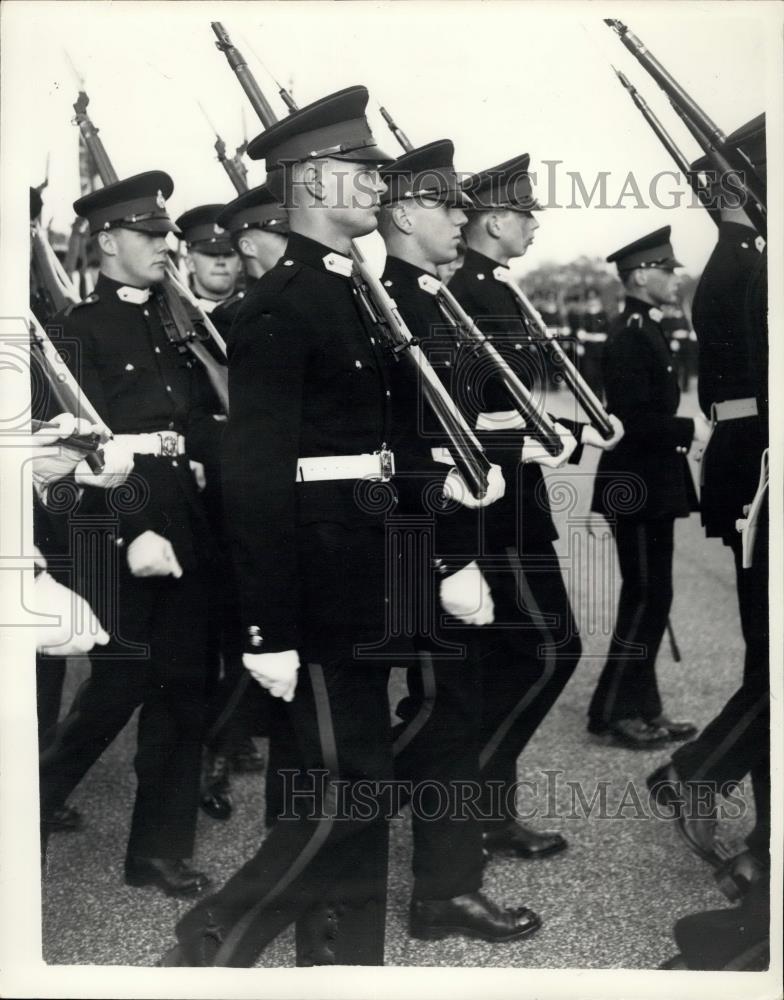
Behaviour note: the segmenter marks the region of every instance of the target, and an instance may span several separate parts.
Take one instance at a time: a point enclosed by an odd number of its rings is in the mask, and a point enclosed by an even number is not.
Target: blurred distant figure
[[[602,360],[607,337],[608,319],[601,299],[596,288],[587,289],[584,307],[576,334],[576,350],[578,358],[578,365],[581,373],[595,393],[601,398],[603,393],[602,372]]]

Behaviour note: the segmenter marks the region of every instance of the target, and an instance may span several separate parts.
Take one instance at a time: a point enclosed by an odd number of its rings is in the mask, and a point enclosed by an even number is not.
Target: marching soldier
[[[265,760],[254,744],[251,734],[257,731],[259,718],[264,716],[263,697],[258,690],[247,690],[247,675],[241,664],[242,646],[236,609],[238,600],[230,564],[212,579],[208,682],[205,733],[206,752],[202,777],[201,807],[212,819],[227,820],[232,813],[230,768],[240,772],[259,772],[265,768]],[[222,204],[207,204],[189,210],[175,221],[188,248],[186,262],[194,295],[224,338],[232,316],[245,293],[236,286],[242,270],[238,248],[233,244],[231,233],[220,221],[226,206]],[[219,454],[218,450],[205,465],[206,480],[203,497],[216,535],[221,536],[223,520],[221,497]]]
[[[284,699],[308,784],[291,798],[293,813],[277,819],[258,852],[219,892],[186,914],[177,926],[178,948],[164,961],[188,964],[247,965],[285,926],[304,917],[324,899],[336,899],[364,912],[355,939],[346,943],[343,963],[383,964],[388,825],[382,783],[392,777],[392,748],[387,691],[389,667],[357,658],[356,647],[384,637],[388,553],[385,542],[385,505],[365,478],[387,480],[396,461],[407,467],[409,457],[390,453],[394,399],[378,329],[365,307],[367,291],[350,258],[351,240],[376,229],[379,197],[385,190],[377,166],[388,159],[375,143],[364,115],[368,94],[364,87],[352,87],[306,107],[258,137],[248,149],[252,157],[266,159],[269,190],[288,207],[290,234],[285,258],[256,284],[238,312],[230,342],[231,413],[226,438],[224,481],[240,589],[247,669],[275,697]],[[360,777],[366,794],[363,810],[346,811]],[[342,782],[341,807],[334,782]]]
[[[756,807],[756,825],[747,839],[746,862],[757,876],[769,869],[770,812],[768,559],[765,516],[751,559],[744,557],[744,545],[735,523],[757,493],[764,451],[768,445],[767,416],[767,286],[764,241],[758,237],[742,207],[723,207],[718,241],[702,275],[693,301],[693,321],[699,344],[699,395],[701,408],[711,418],[713,430],[703,458],[702,519],[708,537],[720,537],[734,557],[742,633],[746,647],[742,685],[719,714],[695,740],[677,749],[670,764],[659,768],[648,780],[655,793],[667,795],[668,785],[685,800],[700,783],[716,791],[728,783],[738,782],[750,771]],[[766,168],[765,116],[758,116],[727,139],[744,151],[761,176]],[[677,822],[687,841],[700,856],[717,863],[714,840],[716,824],[681,815]],[[694,169],[705,169],[703,159],[693,164]]]
[[[73,208],[87,219],[101,251],[101,271],[94,295],[59,318],[66,340],[74,345],[68,360],[86,394],[115,434],[135,454],[135,471],[121,491],[86,489],[80,510],[72,517],[71,528],[78,540],[80,511],[85,512],[84,545],[91,545],[90,534],[99,523],[101,538],[94,548],[106,558],[103,566],[88,566],[94,588],[86,595],[112,639],[92,660],[90,675],[41,756],[41,805],[43,820],[59,807],[141,704],[135,765],[138,785],[125,862],[125,880],[129,886],[156,886],[171,896],[193,896],[206,888],[208,877],[190,866],[198,804],[199,761],[203,713],[205,629],[211,542],[208,525],[190,466],[212,446],[216,424],[206,401],[211,399],[201,370],[167,338],[172,316],[158,288],[165,276],[168,256],[165,234],[177,231],[165,208],[174,186],[167,173],[150,171],[107,186],[78,199]]]
[[[458,258],[462,231],[471,203],[461,188],[454,171],[452,142],[443,139],[407,153],[381,172],[389,190],[383,195],[380,228],[388,253],[382,280],[414,336],[435,355],[456,345],[452,335],[444,333],[444,316],[438,306],[439,270]],[[448,791],[462,784],[479,787],[479,739],[481,708],[481,666],[471,655],[445,657],[438,644],[439,633],[418,636],[419,665],[408,673],[411,696],[398,706],[398,715],[404,720],[395,730],[395,769],[397,777],[417,783],[428,782]],[[492,941],[506,941],[529,935],[540,926],[540,918],[528,908],[503,909],[480,892],[484,862],[481,824],[475,815],[455,820],[453,812],[432,820],[438,803],[421,802],[412,811],[415,880],[410,911],[410,929],[413,937],[432,938],[460,934]],[[445,629],[442,638],[470,649],[479,620],[466,630],[473,619],[457,616],[454,628]],[[411,434],[429,432],[417,426],[417,402],[400,392],[403,410],[397,424]],[[462,562],[475,566],[478,522],[473,518],[465,537]],[[440,440],[431,428],[427,444],[437,446]],[[439,368],[447,377],[450,368]]]
[[[225,206],[218,218],[218,223],[229,234],[231,245],[238,254],[244,273],[244,287],[220,304],[213,313],[212,318],[219,331],[226,338],[244,297],[258,279],[278,262],[285,252],[288,229],[286,213],[274,199],[265,183],[242,194]]]
[[[482,711],[480,749],[485,844],[487,851],[537,859],[564,850],[567,845],[561,834],[531,830],[518,821],[515,799],[518,758],[559,695],[580,660],[581,644],[553,543],[556,533],[539,464],[556,466],[567,462],[579,442],[612,448],[621,432],[619,426],[612,441],[604,442],[590,426],[566,421],[559,427],[565,448],[554,460],[527,434],[521,421],[510,421],[509,402],[497,379],[476,379],[486,384],[474,397],[473,416],[490,455],[501,463],[509,487],[505,499],[487,510],[484,521],[484,558],[478,561],[487,574],[496,607],[496,625],[477,638],[476,662],[482,665]],[[527,154],[470,177],[466,187],[476,203],[463,233],[468,247],[465,260],[449,288],[526,384],[540,382],[544,359],[508,286],[509,261],[526,253],[538,224],[533,213],[541,208],[533,195]]]
[[[604,378],[609,410],[622,419],[627,434],[617,449],[600,458],[591,508],[607,517],[616,542],[622,580],[616,623],[607,660],[590,704],[588,729],[593,734],[607,734],[619,745],[644,749],[666,741],[686,739],[696,731],[692,723],[674,722],[664,714],[656,681],[655,662],[672,603],[672,565],[674,521],[697,509],[697,499],[686,457],[692,444],[702,445],[707,438],[707,423],[701,418],[676,417],[680,394],[669,343],[661,328],[661,305],[674,301],[679,279],[674,270],[679,267],[670,242],[670,227],[664,227],[618,250],[606,259],[616,265],[626,292],[625,310],[613,325],[605,351]]]
[[[233,296],[241,270],[239,257],[226,232],[218,223],[218,219],[225,206],[221,204],[207,204],[191,209],[180,216],[176,221],[188,250],[186,262],[192,289],[203,311],[209,315],[221,304]]]

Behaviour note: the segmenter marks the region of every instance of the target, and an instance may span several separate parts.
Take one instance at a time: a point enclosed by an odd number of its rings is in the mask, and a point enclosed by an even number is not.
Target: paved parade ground
[[[606,652],[616,596],[607,584],[613,573],[591,573],[599,565],[615,566],[607,527],[589,536],[586,515],[596,454],[590,448],[579,469],[552,473],[551,491],[561,533],[559,547],[585,645],[582,664],[519,762],[519,778],[530,783],[521,801],[536,828],[558,830],[569,840],[569,850],[554,858],[536,861],[493,859],[486,870],[485,889],[496,900],[533,907],[542,917],[543,927],[531,938],[502,946],[455,938],[430,943],[410,940],[405,926],[412,879],[410,826],[406,813],[393,823],[386,953],[387,965],[612,968],[655,968],[675,951],[670,932],[675,919],[691,911],[729,905],[713,882],[710,868],[684,847],[672,822],[651,817],[644,778],[669,755],[667,748],[644,752],[611,747],[586,732],[586,710]],[[171,899],[154,889],[130,889],[123,884],[123,860],[134,792],[132,723],[95,766],[70,800],[85,816],[82,832],[51,836],[44,893],[44,958],[49,962],[151,966],[173,942],[173,923],[191,904]],[[706,540],[697,514],[676,523],[672,621],[683,659],[675,664],[665,638],[657,666],[666,713],[675,719],[691,719],[701,727],[716,714],[741,680],[742,651],[731,554],[716,539]],[[224,824],[200,814],[195,863],[219,884],[253,853],[263,835],[263,776],[234,776],[234,816]],[[259,966],[293,966],[294,948],[291,930],[264,951]],[[722,823],[722,839],[735,843],[752,824],[752,805],[747,816]],[[65,705],[87,666],[80,661],[70,666]],[[683,400],[681,413],[696,411],[696,394],[692,391]],[[394,671],[393,706],[404,681],[400,670]],[[566,396],[552,400],[556,413]]]

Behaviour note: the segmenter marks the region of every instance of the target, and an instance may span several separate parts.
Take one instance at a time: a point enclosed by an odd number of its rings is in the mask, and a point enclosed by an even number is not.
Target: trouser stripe
[[[545,655],[545,664],[542,674],[537,682],[530,687],[498,727],[480,753],[479,762],[480,770],[487,766],[503,740],[519,717],[535,700],[551,681],[556,667],[555,641],[551,631],[544,623],[545,618],[528,582],[519,557],[513,548],[507,548],[507,556],[515,574],[516,586],[524,607],[531,611],[533,620],[540,623],[538,628],[544,639]]]
[[[405,727],[393,744],[393,756],[399,755],[408,746],[424,727],[432,714],[435,705],[436,695],[436,684],[432,656],[428,650],[418,650],[418,655],[423,687],[423,698],[419,709],[409,725]]]
[[[693,781],[700,781],[713,768],[718,761],[722,759],[744,734],[766,706],[769,700],[769,693],[765,692],[743,715],[719,743],[694,774],[686,780]]]
[[[333,827],[336,795],[335,783],[339,778],[337,750],[328,692],[322,666],[311,662],[308,666],[314,696],[320,745],[324,763],[330,775],[327,787],[325,815],[319,820],[311,838],[283,876],[268,893],[236,922],[222,944],[215,957],[214,966],[226,966],[255,919],[272,901],[283,893],[311,862],[323,846]]]

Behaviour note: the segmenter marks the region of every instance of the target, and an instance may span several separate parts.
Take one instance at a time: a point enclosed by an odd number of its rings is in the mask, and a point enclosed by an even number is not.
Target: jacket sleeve
[[[296,473],[302,422],[303,386],[307,363],[308,323],[278,295],[257,299],[253,309],[243,310],[235,323],[229,354],[230,417],[225,430],[222,465],[223,492],[227,525],[237,571],[241,619],[248,652],[267,653],[297,648],[302,642],[296,522]]]
[[[656,362],[650,347],[643,337],[621,330],[607,346],[604,372],[606,393],[609,411],[616,414],[624,425],[626,446],[636,445],[653,450],[670,450],[675,447],[689,446],[693,438],[694,423],[691,418],[672,416],[657,412],[653,404],[653,371]]]

